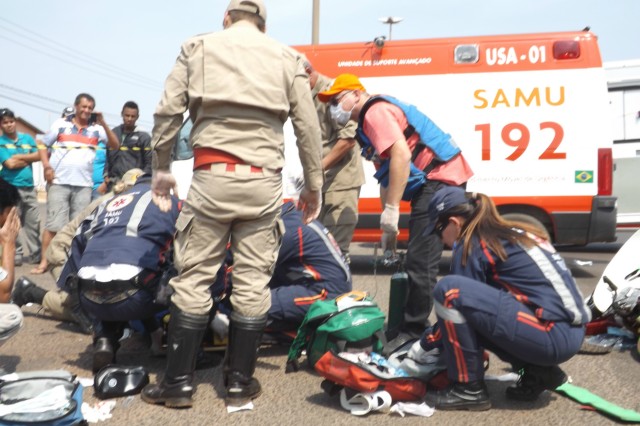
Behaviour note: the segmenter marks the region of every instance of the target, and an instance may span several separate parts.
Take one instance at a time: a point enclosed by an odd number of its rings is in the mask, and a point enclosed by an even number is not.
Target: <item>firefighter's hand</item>
[[[170,172],[154,170],[152,177],[151,187],[152,193],[152,198],[154,202],[159,208],[161,211],[166,212],[170,210],[172,202],[171,197],[171,190],[177,197],[177,187],[176,180]]]
[[[310,191],[305,187],[300,194],[300,195],[297,207],[298,209],[303,211],[303,223],[308,224],[319,216],[321,208],[321,195],[320,191]]]
[[[380,218],[380,228],[386,233],[390,233],[397,234],[398,230],[399,214],[399,206],[386,203],[383,211]]]

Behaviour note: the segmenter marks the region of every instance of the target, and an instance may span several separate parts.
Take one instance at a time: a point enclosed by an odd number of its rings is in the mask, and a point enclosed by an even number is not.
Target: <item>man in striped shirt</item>
[[[118,149],[119,145],[118,139],[106,123],[102,114],[94,111],[95,99],[87,93],[80,93],[74,101],[75,113],[55,121],[43,138],[45,147],[40,147],[39,151],[44,170],[44,175],[48,184],[47,207],[47,216],[43,232],[42,252],[45,252],[52,238],[65,224],[91,202],[93,164],[98,143],[102,142],[111,150]],[[47,270],[46,258],[42,257],[41,263],[30,272],[39,275]]]

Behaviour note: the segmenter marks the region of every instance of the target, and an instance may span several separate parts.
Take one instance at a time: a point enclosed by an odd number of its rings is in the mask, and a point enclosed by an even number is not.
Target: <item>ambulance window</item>
[[[472,45],[460,45],[456,46],[454,54],[454,59],[456,64],[477,63],[479,59],[479,48],[477,44]]]
[[[173,161],[180,161],[189,159],[193,157],[193,152],[189,140],[190,132],[192,128],[192,124],[191,119],[187,117],[182,126],[179,133],[177,142],[174,146],[173,155]]]

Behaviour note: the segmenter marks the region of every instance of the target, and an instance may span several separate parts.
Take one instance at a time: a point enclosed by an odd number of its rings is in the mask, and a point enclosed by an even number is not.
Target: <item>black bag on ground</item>
[[[0,425],[29,425],[34,424],[56,426],[62,426],[84,424],[84,419],[81,411],[83,387],[75,380],[75,376],[64,370],[50,370],[8,374],[0,377]]]

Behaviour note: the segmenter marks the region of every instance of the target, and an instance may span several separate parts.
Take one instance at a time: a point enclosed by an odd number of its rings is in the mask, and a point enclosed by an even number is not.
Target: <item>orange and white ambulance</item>
[[[344,72],[358,75],[369,94],[387,94],[416,106],[455,139],[476,174],[468,183],[467,190],[482,192],[491,196],[502,214],[546,227],[555,244],[583,244],[615,240],[616,216],[616,199],[612,195],[612,144],[607,87],[596,36],[587,31],[537,34],[387,41],[380,38],[368,43],[297,46],[321,73],[334,77]],[[362,189],[359,204],[359,222],[353,241],[377,241],[380,235],[379,222],[381,207],[372,164],[365,161],[366,184]],[[283,174],[286,197],[291,186],[286,184],[300,173],[292,128],[285,128],[286,164]],[[401,206],[400,239],[407,239],[409,204]]]

